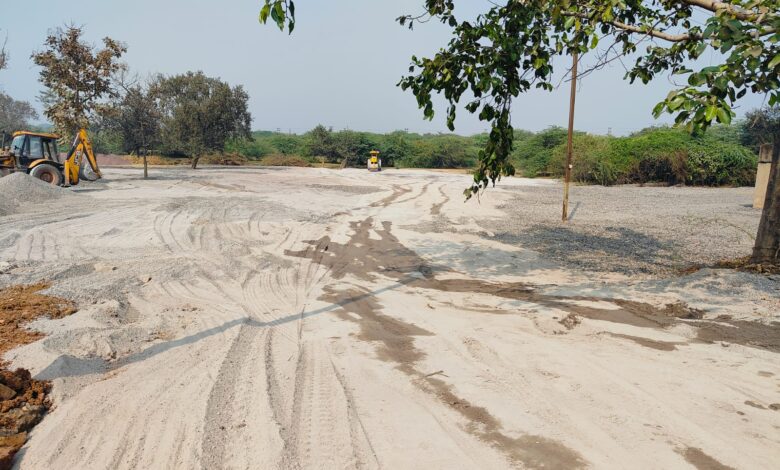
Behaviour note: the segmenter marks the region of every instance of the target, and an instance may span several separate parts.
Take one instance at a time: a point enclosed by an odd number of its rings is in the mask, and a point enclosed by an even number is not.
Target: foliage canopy
[[[149,150],[158,146],[161,140],[162,124],[162,114],[158,106],[155,95],[144,87],[136,84],[125,89],[123,94],[105,115],[104,126],[118,133],[123,151],[130,152],[140,155],[141,151]]]
[[[44,44],[44,50],[35,53],[31,56],[35,64],[41,67],[40,81],[48,89],[42,96],[45,106],[44,114],[54,125],[58,132],[64,135],[71,135],[78,128],[87,127],[90,120],[105,104],[102,99],[117,96],[113,78],[116,73],[124,69],[124,64],[117,62],[126,51],[126,46],[108,37],[103,39],[103,48],[98,50],[81,39],[82,28],[74,26],[58,29],[49,35]]]
[[[188,72],[184,74],[168,77],[159,76],[151,87],[151,92],[157,98],[162,116],[162,133],[163,147],[169,152],[181,152],[193,158],[193,169],[197,166],[198,159],[205,154],[211,152],[221,152],[225,147],[226,142],[231,139],[251,139],[251,115],[248,110],[248,95],[241,85],[233,87],[219,79],[208,77],[201,72]]]

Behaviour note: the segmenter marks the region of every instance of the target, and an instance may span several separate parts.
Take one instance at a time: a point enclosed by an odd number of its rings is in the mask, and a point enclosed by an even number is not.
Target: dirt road
[[[107,169],[105,180],[80,187],[67,212],[44,206],[0,217],[1,285],[49,281],[51,293],[77,301],[80,312],[62,320],[39,320],[32,326],[49,335],[42,341],[11,351],[6,358],[54,384],[55,408],[35,430],[16,462],[20,469],[112,468],[563,468],[772,468],[780,459],[780,279],[708,268],[685,276],[633,276],[624,270],[570,263],[529,248],[490,231],[500,221],[523,219],[523,208],[512,204],[532,183],[553,191],[556,183],[513,180],[465,205],[461,195],[469,176],[426,172],[299,169],[159,169],[145,182],[135,169]],[[681,232],[697,224],[694,204],[676,220]],[[709,190],[735,201],[750,203],[749,190]]]

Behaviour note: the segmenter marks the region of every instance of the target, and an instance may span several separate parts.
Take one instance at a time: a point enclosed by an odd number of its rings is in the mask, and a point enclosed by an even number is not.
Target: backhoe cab
[[[23,131],[13,132],[10,147],[6,147],[6,133],[3,134],[2,150],[0,150],[0,175],[4,176],[16,172],[24,172],[43,181],[54,185],[69,186],[78,184],[81,179],[92,181],[101,178],[101,174],[89,139],[85,129],[80,129],[69,151],[65,157],[61,158],[57,147],[58,135],[54,134]],[[85,158],[90,169],[84,163]]]

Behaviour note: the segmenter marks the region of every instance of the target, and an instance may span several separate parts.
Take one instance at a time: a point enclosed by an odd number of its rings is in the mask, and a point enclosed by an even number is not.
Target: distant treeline
[[[475,165],[477,153],[482,142],[480,137],[465,137],[452,134],[418,134],[399,131],[383,134],[347,130],[333,131],[323,126],[318,126],[312,130],[302,135],[278,133],[262,131],[253,133],[253,141],[237,140],[228,143],[226,150],[241,154],[251,159],[258,159],[273,155],[293,155],[308,159],[313,163],[341,164],[345,159],[348,166],[365,166],[370,151],[379,150],[384,166],[430,168],[469,168]]]
[[[573,178],[577,181],[596,184],[646,183],[651,182],[696,185],[753,185],[757,160],[757,145],[742,121],[728,126],[715,126],[702,136],[691,136],[685,130],[667,127],[651,127],[624,137],[596,135],[579,132],[575,134]],[[420,134],[401,131],[384,134],[346,130],[334,131],[319,125],[305,134],[290,134],[267,131],[254,131],[251,140],[242,139],[228,140],[224,152],[240,155],[251,161],[287,161],[283,157],[295,157],[295,161],[313,164],[342,164],[345,159],[348,166],[363,167],[371,150],[379,150],[384,165],[405,168],[472,168],[487,138],[486,134],[463,136],[451,134]],[[566,130],[557,126],[538,132],[516,130],[512,160],[520,176],[531,177],[547,176],[558,177],[564,173]],[[102,152],[112,153],[111,139],[100,139]]]

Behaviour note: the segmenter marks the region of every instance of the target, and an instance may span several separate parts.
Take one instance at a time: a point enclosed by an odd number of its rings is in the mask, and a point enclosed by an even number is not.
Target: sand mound
[[[0,178],[0,215],[6,215],[18,213],[27,205],[59,201],[65,198],[84,197],[75,194],[67,189],[51,185],[24,173],[14,173],[8,176]]]

